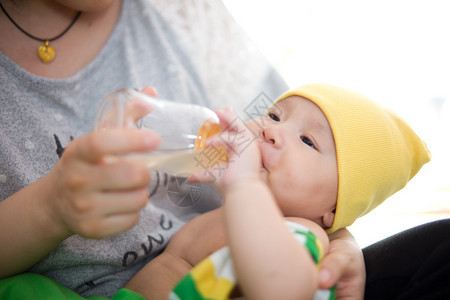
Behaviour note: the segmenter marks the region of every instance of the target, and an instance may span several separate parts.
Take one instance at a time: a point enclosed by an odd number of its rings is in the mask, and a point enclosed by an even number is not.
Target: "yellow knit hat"
[[[430,154],[425,144],[404,121],[392,112],[363,96],[354,92],[339,87],[326,84],[308,84],[289,91],[281,95],[275,103],[293,95],[304,97],[316,104],[323,112],[327,118],[333,133],[336,148],[338,177],[338,192],[335,218],[332,227],[327,229],[328,233],[350,225],[359,217],[364,215],[379,205],[390,196],[404,187],[410,179],[414,177],[421,167],[430,160]]]

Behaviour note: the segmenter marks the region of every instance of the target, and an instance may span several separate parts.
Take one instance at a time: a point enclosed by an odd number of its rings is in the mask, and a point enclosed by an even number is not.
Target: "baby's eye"
[[[280,117],[279,119],[278,115],[273,112],[269,112],[268,115],[268,117],[276,122],[280,122]]]
[[[316,146],[314,144],[309,138],[305,136],[301,136],[300,138],[302,141],[302,142],[316,150],[317,150]]]

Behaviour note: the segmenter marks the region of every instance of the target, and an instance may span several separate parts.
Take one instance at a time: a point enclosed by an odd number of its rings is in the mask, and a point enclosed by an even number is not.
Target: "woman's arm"
[[[223,214],[223,209],[219,208],[196,217],[190,221],[184,226],[174,235],[163,253],[162,253],[147,264],[129,281],[125,287],[139,293],[148,299],[167,299],[170,292],[175,286],[194,266],[217,250],[225,246],[226,242]]]

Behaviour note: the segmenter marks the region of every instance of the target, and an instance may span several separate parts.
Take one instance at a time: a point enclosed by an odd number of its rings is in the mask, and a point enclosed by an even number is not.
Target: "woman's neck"
[[[38,49],[44,42],[33,39],[22,32],[8,19],[4,13],[0,11],[0,50],[19,66],[36,75],[51,78],[65,78],[74,75],[96,57],[108,39],[119,17],[121,9],[122,0],[111,0],[109,4],[97,10],[89,11],[84,11],[64,35],[49,43],[50,47],[54,47],[55,57],[51,63],[45,63],[38,57]],[[62,5],[55,1],[30,1],[23,0],[19,1],[2,1],[3,6],[15,23],[28,33],[36,37],[44,39],[55,37],[62,33],[72,22],[80,9],[91,9],[82,6],[78,7],[70,7]]]

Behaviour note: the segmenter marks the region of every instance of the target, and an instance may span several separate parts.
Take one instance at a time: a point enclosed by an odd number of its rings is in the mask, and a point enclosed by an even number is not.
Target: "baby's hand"
[[[250,179],[260,179],[261,157],[254,133],[229,109],[215,111],[219,118],[221,127],[223,131],[217,135],[206,141],[207,147],[225,147],[228,157],[228,161],[212,167],[206,170],[201,170],[193,174],[189,179],[190,182],[207,182],[212,183],[222,191],[235,183],[239,183],[245,180]]]

